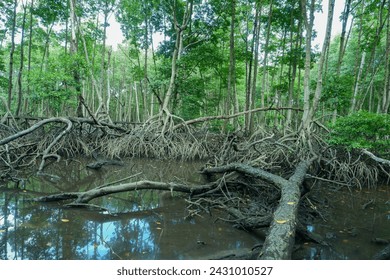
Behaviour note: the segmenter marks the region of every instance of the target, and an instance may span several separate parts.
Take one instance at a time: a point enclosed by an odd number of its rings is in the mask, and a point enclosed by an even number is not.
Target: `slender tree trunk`
[[[100,96],[102,97],[102,103],[99,108],[101,109],[97,112],[97,114],[101,113],[103,120],[109,113],[109,109],[106,103],[106,106],[104,106],[104,101],[105,99],[107,103],[108,96],[106,94],[106,98],[104,98],[104,88],[106,84],[106,80],[108,79],[107,73],[109,67],[108,66],[108,62],[106,62],[106,43],[107,35],[108,17],[110,10],[109,12],[108,2],[109,1],[105,0],[105,5],[103,13],[104,13],[103,30],[103,37],[101,55],[100,80],[100,84],[99,88],[100,92]],[[106,89],[106,93],[107,93],[108,93],[109,89]]]
[[[340,78],[340,74],[342,62],[345,52],[349,36],[353,26],[353,21],[351,24],[348,34],[347,38],[346,35],[346,30],[349,16],[351,9],[351,1],[353,0],[347,0],[345,4],[344,9],[342,15],[342,29],[340,37],[339,53],[336,71],[337,78]],[[338,113],[338,104],[336,101],[333,107],[333,112],[332,123],[335,123]]]
[[[341,68],[342,60],[344,56],[345,50],[345,45],[347,44],[346,39],[346,29],[351,7],[351,1],[353,0],[347,0],[345,3],[344,10],[342,14],[342,29],[340,37],[339,53],[338,58],[337,67],[337,71],[336,69],[337,76],[340,76],[340,72]]]
[[[176,34],[176,39],[175,48],[172,57],[171,71],[171,75],[169,84],[168,89],[165,96],[162,108],[163,111],[168,112],[169,112],[169,103],[173,93],[176,79],[177,71],[178,50],[179,46],[179,39],[180,41],[182,36],[181,33],[183,33],[179,30]]]
[[[281,106],[283,97],[281,92],[285,90],[283,89],[277,89],[275,93],[275,98],[273,103],[274,105],[273,106],[277,107]],[[287,32],[287,28],[286,26],[283,32],[281,43],[281,47],[282,51],[281,53],[282,57],[285,57],[286,48]],[[281,63],[280,68],[278,80],[278,84],[282,85],[286,82],[283,76],[285,75],[284,70],[285,63]],[[278,119],[279,112],[274,112],[274,127],[277,127],[279,124],[279,117]],[[280,120],[280,124],[282,125],[282,120]]]
[[[78,43],[77,32],[76,32],[78,24],[77,25],[76,6],[76,1],[78,0],[71,0],[69,1],[70,13],[71,33],[70,48],[70,55],[74,57],[77,55],[78,51]],[[82,105],[81,100],[82,96],[81,89],[81,83],[80,78],[79,67],[77,62],[75,62],[73,66],[73,77],[75,84],[76,94],[77,92],[78,105],[76,111],[78,117],[82,117],[83,113],[82,112]]]
[[[389,107],[390,91],[390,1],[388,1],[388,13],[387,17],[388,17],[386,28],[386,41],[385,68],[385,80],[382,99],[381,102],[382,102],[380,111],[383,113],[387,113]]]
[[[302,119],[302,123],[305,127],[308,123],[310,111],[310,79],[311,57],[311,47],[312,33],[314,20],[314,16],[315,0],[311,0],[310,5],[309,14],[308,18],[307,11],[307,0],[301,0],[301,7],[303,15],[303,19],[305,26],[306,33],[305,40],[306,38],[305,57],[304,83],[304,90],[303,109],[304,111]]]
[[[20,51],[20,64],[18,76],[18,100],[17,104],[16,115],[19,116],[22,105],[23,92],[22,85],[22,76],[24,64],[24,40],[25,28],[27,9],[27,4],[23,4],[23,11],[22,30],[21,36]]]
[[[253,27],[252,40],[250,40],[249,35],[249,29],[250,13],[248,10],[245,14],[246,18],[246,29],[245,38],[246,50],[250,52],[249,58],[246,59],[246,75],[245,79],[246,83],[246,89],[245,110],[248,111],[251,106],[251,90],[253,61],[254,59],[254,51],[256,38],[256,34],[258,21],[258,10],[256,9]],[[250,120],[250,114],[245,115],[245,130],[249,135]],[[258,7],[256,2],[255,6]],[[249,42],[251,42],[250,44],[249,46]]]
[[[259,57],[260,37],[261,23],[260,19],[262,14],[262,8],[261,1],[257,1],[256,6],[257,24],[256,29],[254,29],[255,33],[254,35],[255,45],[254,56],[253,76],[253,80],[251,84],[249,106],[249,110],[254,109],[255,106],[254,106],[256,98],[257,79],[259,62]],[[250,113],[249,113],[248,117],[249,121],[249,132],[252,133],[254,129],[254,114]]]
[[[9,60],[9,71],[8,92],[8,97],[7,104],[8,108],[12,111],[11,106],[12,97],[13,83],[13,69],[14,61],[15,43],[16,23],[16,18],[17,12],[16,14],[18,2],[17,0],[14,1],[14,6],[12,22],[11,39],[11,46]]]
[[[141,96],[142,107],[141,120],[144,121],[146,120],[146,115],[145,110],[147,110],[147,106],[146,93],[144,89],[144,84],[145,86],[144,79],[140,77],[139,78],[139,89]],[[141,60],[141,53],[139,52],[137,52],[137,67],[140,69],[142,69]]]
[[[329,49],[331,35],[335,0],[329,0],[328,9],[328,15],[327,22],[326,33],[319,62],[318,63],[318,70],[317,83],[315,93],[312,104],[307,119],[304,119],[303,126],[304,129],[307,129],[312,121],[315,113],[318,107],[322,91],[323,81],[323,72],[325,59],[327,55],[328,47]]]
[[[97,110],[95,99],[95,95],[101,96],[100,95],[99,88],[97,87],[95,79],[91,76],[89,86],[91,87],[90,94],[90,98],[93,102],[90,103],[90,109],[91,107],[93,111],[96,112]],[[92,54],[91,63],[90,65],[91,69],[95,69],[95,64],[97,53],[97,40],[93,40],[92,47]],[[99,17],[97,17],[96,22],[96,27],[95,32],[98,33],[99,31]],[[93,76],[93,72],[91,71],[90,72]]]
[[[98,100],[98,107],[95,112],[95,118],[99,114],[101,114],[101,117],[108,119],[109,122],[111,122],[109,115],[105,111],[105,106],[101,92],[98,84],[95,78],[89,57],[87,45],[80,24],[77,20],[75,6],[75,0],[70,0],[71,18],[70,16],[71,22],[72,37],[76,38],[76,29],[80,35],[81,40],[83,45],[85,58],[90,77],[92,81],[93,88],[97,96]],[[78,94],[79,100],[78,112],[82,105],[80,101],[80,94]],[[71,40],[71,47],[74,42],[76,40]],[[78,71],[77,72],[79,75]]]
[[[374,77],[377,67],[375,66],[377,49],[381,42],[381,39],[382,31],[388,19],[386,13],[386,16],[384,16],[385,10],[385,4],[386,0],[382,0],[382,2],[379,9],[378,17],[375,22],[377,23],[376,30],[372,43],[370,45],[370,49],[371,51],[366,64],[367,66],[367,71],[365,71],[363,81],[367,80],[369,76]]]
[[[366,54],[365,50],[362,50],[359,54],[355,56],[354,71],[355,76],[353,90],[353,94],[351,98],[349,112],[350,113],[354,112],[356,107],[357,99],[359,92],[359,86],[361,79],[361,71],[362,71],[365,64],[365,58]],[[359,14],[360,14],[358,26],[358,32],[357,45],[360,45],[362,40],[363,34],[363,29],[364,19],[363,17],[365,8],[364,6],[364,2],[363,0]],[[335,117],[333,117],[333,124],[335,121]]]
[[[133,120],[132,111],[133,97],[134,91],[132,86],[130,84],[128,98],[127,103],[127,107],[125,108],[129,109],[127,111],[128,117],[128,121],[131,122]]]
[[[134,83],[135,91],[134,89],[135,97],[135,101],[136,109],[135,107],[136,115],[136,121],[139,122],[140,122],[140,109],[138,96],[139,92],[137,85],[137,84],[135,81]]]
[[[235,71],[236,73],[235,64],[235,27],[236,5],[236,0],[232,0],[231,3],[231,19],[230,32],[229,55],[229,68],[228,77],[227,92],[226,103],[226,107],[225,111],[228,116],[230,114],[231,104],[232,101],[235,102],[236,94],[235,96],[236,89],[235,84],[236,86],[236,78]],[[225,129],[228,122],[226,119],[225,124]]]
[[[298,22],[296,37],[295,42],[293,36],[294,34],[291,30],[290,37],[290,43],[291,41],[290,48],[291,52],[293,55],[290,62],[289,73],[289,81],[288,98],[288,102],[287,106],[291,108],[294,104],[294,89],[296,77],[297,76],[298,58],[297,54],[300,47],[301,35],[301,21]],[[292,122],[292,110],[288,110],[287,112],[286,123],[286,129],[290,129]],[[294,26],[294,20],[295,20],[292,12],[291,11],[290,26]]]
[[[144,120],[147,120],[151,114],[149,114],[147,103],[148,87],[148,49],[149,43],[148,45],[149,37],[149,31],[148,33],[149,27],[149,22],[147,16],[145,12],[145,16],[144,25],[145,23],[144,32],[144,39],[145,43],[144,50],[144,72],[143,87],[144,91],[143,93],[144,113]]]
[[[362,74],[365,63],[366,52],[363,52],[361,59],[360,66],[358,72],[358,73],[355,84],[354,91],[353,95],[350,109],[350,113],[354,112],[356,107],[358,94],[359,92],[359,88]]]
[[[111,69],[110,71],[111,59],[112,49],[109,49],[107,56],[108,57],[107,60],[106,72],[107,88],[107,93],[106,104],[107,114],[111,113],[110,112],[111,91],[110,78]]]
[[[176,39],[174,51],[172,55],[171,71],[171,75],[169,85],[164,99],[161,113],[165,113],[166,115],[170,115],[169,110],[169,105],[172,95],[174,92],[177,73],[177,64],[181,54],[182,43],[184,30],[186,29],[192,16],[193,0],[187,2],[185,14],[184,13],[182,24],[179,25],[176,13],[176,4],[172,7],[174,12],[173,13],[174,18],[173,23],[175,28],[176,34]]]
[[[27,87],[26,91],[27,98],[25,98],[24,111],[27,112],[29,103],[27,101],[30,96],[30,79],[31,67],[32,47],[33,29],[32,30],[33,22],[33,10],[34,0],[32,0],[30,4],[29,11],[30,15],[29,22],[29,38],[28,57],[27,76]]]
[[[266,82],[267,72],[268,54],[268,50],[270,38],[272,17],[273,1],[274,0],[271,0],[270,3],[267,27],[266,39],[264,47],[263,69],[262,78],[262,83],[260,96],[261,100],[261,107],[265,107],[265,96]]]

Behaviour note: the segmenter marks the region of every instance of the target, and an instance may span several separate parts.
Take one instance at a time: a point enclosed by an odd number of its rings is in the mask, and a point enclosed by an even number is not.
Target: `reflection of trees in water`
[[[92,170],[85,167],[91,160],[81,158],[72,160],[62,161],[54,165],[50,165],[45,168],[45,174],[48,176],[42,176],[31,178],[27,184],[27,188],[39,192],[56,192],[61,191],[65,192],[76,191],[84,191],[117,180],[127,177],[132,174],[142,173],[140,176],[133,178],[133,182],[142,179],[171,182],[177,181],[182,182],[199,182],[200,178],[193,170],[199,170],[202,165],[202,162],[193,162],[165,161],[149,159],[133,159],[125,161],[123,166],[105,166],[98,170]]]
[[[3,196],[4,206],[0,214],[1,220],[4,221],[0,227],[5,230],[1,235],[0,246],[0,255],[2,259],[57,259],[58,255],[56,251],[50,250],[48,244],[53,243],[58,236],[55,234],[55,228],[48,226],[51,219],[54,219],[55,215],[49,211],[42,211],[42,209],[30,207],[30,203],[23,197],[19,198],[9,192],[3,192]]]
[[[205,256],[211,250],[218,250],[222,248],[234,248],[250,244],[243,243],[237,244],[238,234],[230,234],[223,231],[231,226],[212,225],[212,218],[186,221],[184,218],[186,215],[183,201],[179,201],[169,196],[163,198],[165,207],[142,211],[137,214],[131,213],[117,215],[105,215],[98,212],[76,209],[66,209],[53,205],[31,204],[23,197],[19,197],[9,192],[3,192],[3,206],[0,211],[1,219],[1,229],[7,229],[1,233],[0,255],[2,259],[141,259],[180,259]],[[151,192],[143,195],[144,200],[156,201],[157,192]],[[197,243],[197,241],[206,241],[207,247]],[[126,203],[124,199],[114,202],[119,204]]]
[[[191,254],[185,254],[199,248],[197,241],[207,239],[209,235],[220,240],[216,242],[224,246],[227,241],[213,233],[212,221],[208,219],[194,222],[183,220],[186,215],[184,202],[172,198],[169,191],[161,196],[161,192],[152,190],[117,194],[107,197],[98,198],[92,202],[107,208],[112,212],[122,212],[118,216],[80,209],[67,209],[58,204],[39,204],[28,202],[27,197],[59,191],[76,191],[89,189],[142,171],[142,177],[152,180],[175,181],[198,180],[187,175],[198,168],[200,163],[165,162],[156,160],[130,160],[124,167],[108,166],[99,171],[83,169],[84,163],[70,162],[54,169],[54,165],[45,170],[48,174],[59,176],[61,180],[48,182],[46,177],[38,177],[25,183],[26,193],[22,193],[22,190],[10,191],[15,186],[10,183],[8,191],[0,192],[0,259],[157,259],[188,258]],[[236,239],[237,235],[231,238]]]
[[[151,230],[153,223],[153,219],[132,219],[127,221],[115,222],[120,224],[115,229],[115,237],[110,239],[109,241],[114,251],[118,254],[117,258],[130,259],[154,259],[155,252],[156,248],[156,237]]]
[[[33,207],[23,198],[19,201],[18,197],[9,192],[4,192],[3,195],[0,216],[0,227],[2,231],[0,237],[0,253],[1,259],[79,259],[94,259],[145,258],[145,254],[149,254],[154,252],[155,237],[150,230],[150,219],[123,219],[115,221],[105,221],[104,215],[99,215],[99,219],[94,221],[88,220],[88,211],[79,216],[78,211],[44,206]],[[153,258],[153,254],[148,258]]]

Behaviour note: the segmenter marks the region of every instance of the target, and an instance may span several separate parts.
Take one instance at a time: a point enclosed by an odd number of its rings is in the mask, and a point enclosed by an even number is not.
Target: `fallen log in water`
[[[257,169],[247,165],[239,163],[236,163],[218,167],[205,169],[203,173],[208,174],[215,173],[234,172],[244,173],[253,177],[261,179],[274,184],[280,188],[281,192],[281,197],[278,206],[274,212],[269,232],[267,236],[262,250],[258,257],[258,258],[276,260],[291,259],[291,255],[294,243],[295,243],[295,234],[297,222],[297,211],[301,194],[300,187],[305,177],[307,169],[308,169],[314,159],[301,161],[296,168],[294,174],[287,180],[279,176],[260,169]]]
[[[306,172],[313,160],[314,159],[301,161],[298,165],[293,175],[287,180],[275,174],[240,163],[236,163],[218,167],[204,169],[203,173],[209,174],[212,173],[237,172],[245,174],[274,184],[281,190],[281,197],[278,205],[273,214],[270,229],[258,258],[263,259],[291,259],[291,255],[295,240],[295,235],[297,224],[297,211],[301,195],[300,187],[305,177]],[[188,193],[192,195],[202,194],[216,188],[216,183],[214,182],[205,185],[193,186],[177,183],[168,183],[149,181],[145,180],[143,181],[133,182],[107,186],[102,186],[83,192],[75,192],[55,194],[34,199],[35,201],[44,202],[74,199],[68,206],[80,207],[82,205],[86,205],[93,199],[103,196],[121,192],[150,189],[174,192],[172,191]]]
[[[68,206],[86,204],[93,199],[107,195],[123,192],[151,189],[165,191],[171,191],[188,193],[193,195],[205,192],[211,190],[214,186],[214,184],[209,184],[198,186],[189,186],[184,184],[174,183],[169,183],[159,182],[144,180],[145,181],[140,181],[121,184],[101,187],[97,187],[93,189],[83,192],[72,192],[56,194],[35,198],[34,201],[41,202],[45,202],[60,201],[65,200],[74,199],[74,203],[68,204]]]

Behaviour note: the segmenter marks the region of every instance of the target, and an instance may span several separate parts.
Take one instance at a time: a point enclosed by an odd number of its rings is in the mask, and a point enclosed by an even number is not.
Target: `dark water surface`
[[[328,213],[323,217],[326,221],[319,219],[315,224],[308,226],[308,229],[325,237],[325,241],[332,246],[330,248],[326,247],[316,246],[310,243],[306,243],[296,252],[295,257],[301,259],[329,259],[333,260],[342,259],[359,259],[363,260],[372,259],[375,254],[386,246],[385,242],[390,243],[390,186],[381,186],[374,190],[357,190],[341,189],[336,191],[334,187],[322,187],[318,194],[323,202],[318,205],[324,209],[318,208],[318,212]]]
[[[83,160],[67,160],[50,166],[44,171],[55,176],[32,177],[17,187],[13,182],[0,185],[0,259],[73,259],[77,260],[90,259],[204,259],[220,251],[250,248],[262,242],[260,235],[236,229],[229,224],[216,220],[216,215],[210,216],[206,214],[193,218],[188,218],[187,203],[178,193],[173,196],[169,192],[147,191],[120,193],[92,200],[90,203],[104,207],[109,211],[66,208],[63,203],[35,203],[28,199],[52,193],[83,191],[139,173],[132,181],[145,179],[158,181],[199,183],[202,179],[197,172],[203,163],[198,162],[183,162],[135,159],[129,161],[123,166],[105,166],[98,171],[85,168],[87,162]],[[308,243],[297,249],[293,258],[304,259],[369,259],[379,250],[385,246],[370,242],[374,238],[390,239],[390,187],[382,187],[375,191],[353,191],[337,192],[325,189],[320,195],[326,197],[322,206],[329,208],[330,218],[309,226],[309,229],[326,237],[331,249]],[[362,205],[373,199],[372,203],[363,210]]]
[[[91,204],[106,207],[109,211],[64,208],[64,203],[36,203],[29,201],[29,198],[53,193],[83,191],[139,173],[132,181],[136,181],[144,179],[168,182],[183,182],[196,183],[202,180],[197,172],[202,164],[197,162],[189,163],[183,162],[133,159],[122,166],[105,166],[98,171],[85,168],[86,162],[74,161],[63,162],[49,167],[44,171],[55,176],[42,176],[29,179],[16,190],[15,183],[0,186],[0,259],[132,259],[202,259],[219,251],[253,247],[260,239],[255,235],[237,229],[206,214],[189,219],[185,201],[178,193],[173,196],[170,192],[146,191],[121,193],[92,200]]]

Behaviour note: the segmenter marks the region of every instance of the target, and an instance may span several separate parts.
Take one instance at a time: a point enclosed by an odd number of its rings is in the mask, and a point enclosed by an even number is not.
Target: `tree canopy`
[[[249,133],[257,126],[298,129],[316,120],[326,125],[355,112],[364,111],[376,114],[388,114],[390,105],[390,27],[389,20],[390,4],[385,1],[327,1],[328,11],[322,11],[326,1],[310,0],[292,1],[283,0],[197,1],[172,0],[156,1],[110,0],[78,0],[58,1],[36,0],[7,0],[0,3],[0,94],[2,101],[0,109],[2,115],[27,116],[88,115],[87,109],[81,105],[81,96],[93,115],[114,121],[142,122],[165,111],[185,120],[214,115],[230,115],[244,111],[248,112],[237,119],[211,123],[215,129],[241,129]],[[113,16],[120,23],[125,39],[115,50],[107,44],[107,29]],[[324,36],[322,49],[318,49],[312,41],[317,35],[314,19],[321,11],[328,13],[327,32]],[[255,108],[282,107],[303,109],[303,113],[293,110],[252,113]],[[332,21],[341,26],[341,34],[332,34]],[[333,17],[335,5],[344,10],[339,18]],[[157,33],[161,39],[158,45],[154,39]]]

